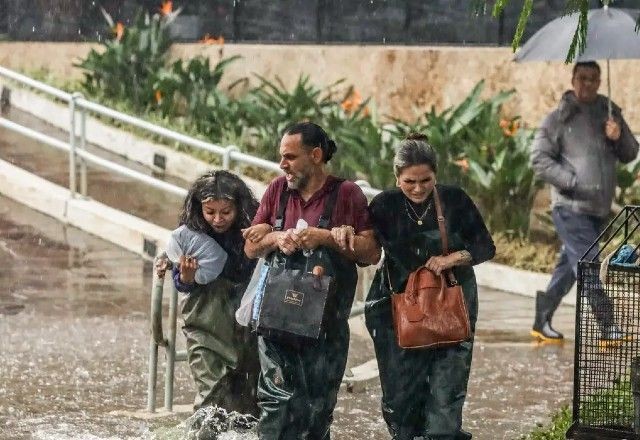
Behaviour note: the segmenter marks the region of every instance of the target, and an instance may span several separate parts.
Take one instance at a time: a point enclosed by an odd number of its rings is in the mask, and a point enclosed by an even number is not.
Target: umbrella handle
[[[609,59],[607,59],[607,82],[608,102],[608,118],[611,119],[612,115],[611,91],[610,74],[610,70]]]

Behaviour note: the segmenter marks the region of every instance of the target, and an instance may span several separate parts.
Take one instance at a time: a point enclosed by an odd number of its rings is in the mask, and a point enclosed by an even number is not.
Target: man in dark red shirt
[[[304,121],[287,128],[280,144],[280,166],[286,175],[277,178],[268,186],[252,225],[275,224],[282,191],[289,191],[282,230],[261,234],[258,226],[245,230],[245,253],[254,259],[278,250],[290,257],[304,250],[326,249],[335,272],[335,300],[327,308],[321,337],[317,341],[301,344],[263,336],[259,337],[260,360],[262,369],[258,387],[258,400],[261,412],[258,430],[260,439],[277,440],[293,439],[328,440],[338,390],[345,370],[349,339],[348,319],[357,280],[356,264],[375,264],[380,258],[380,249],[375,239],[367,208],[367,200],[359,187],[352,182],[341,180],[326,173],[325,165],[336,151],[336,145],[318,125]],[[331,229],[316,227],[323,212],[325,204],[338,184],[338,192],[330,223]],[[304,219],[309,226],[305,230],[295,231],[298,219]]]

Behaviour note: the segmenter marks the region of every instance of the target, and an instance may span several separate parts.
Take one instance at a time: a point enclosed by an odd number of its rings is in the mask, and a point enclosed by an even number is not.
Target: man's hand
[[[197,260],[194,257],[181,255],[179,263],[180,265],[180,282],[187,284],[192,284],[195,280],[195,273],[198,266]]]
[[[297,251],[297,250],[301,248],[301,243],[299,237],[294,229],[290,229],[286,231],[280,232],[276,239],[276,243],[279,249],[286,255],[290,255]]]
[[[608,118],[605,124],[605,134],[607,138],[615,142],[619,140],[621,135],[621,127],[613,118]]]
[[[313,250],[322,245],[327,244],[327,240],[329,237],[330,233],[328,230],[315,227],[308,227],[303,230],[295,233],[297,237],[299,245],[304,249],[309,250]]]
[[[254,225],[242,230],[242,234],[244,239],[255,243],[261,241],[268,233],[272,231],[272,226],[266,223]]]

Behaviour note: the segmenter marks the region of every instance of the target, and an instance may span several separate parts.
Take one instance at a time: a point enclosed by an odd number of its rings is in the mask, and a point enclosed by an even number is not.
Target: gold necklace
[[[423,220],[426,215],[429,211],[432,205],[433,204],[429,203],[422,214],[423,215],[418,215],[417,213],[409,201],[405,197],[404,202],[405,200],[405,213],[406,211],[408,217],[413,221],[415,221],[418,225],[422,225],[423,224]],[[412,214],[408,211],[411,210],[415,217],[415,219],[410,215]]]

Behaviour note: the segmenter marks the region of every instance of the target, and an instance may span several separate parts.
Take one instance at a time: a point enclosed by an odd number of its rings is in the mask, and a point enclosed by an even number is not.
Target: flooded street
[[[0,282],[0,439],[92,440],[154,438],[159,429],[174,426],[186,415],[147,420],[112,413],[116,411],[140,411],[146,407],[149,305],[151,284],[151,265],[133,254],[0,196]],[[480,313],[464,425],[479,440],[516,439],[548,419],[549,413],[570,402],[572,389],[573,344],[545,346],[532,345],[527,333],[533,317],[533,298],[480,289]],[[130,181],[92,170],[89,177],[89,194],[96,199],[168,228],[174,227],[181,201]],[[353,393],[342,388],[336,410],[333,437],[337,439],[389,439],[379,408],[381,391],[377,379]],[[67,185],[67,155],[0,129],[0,157],[62,185]],[[374,358],[371,338],[354,329],[349,360],[351,368]],[[190,404],[195,389],[184,361],[176,367],[175,404]],[[572,336],[574,308],[561,307],[554,322],[560,331]],[[38,123],[25,114],[13,112],[12,118],[31,126]],[[162,378],[158,382],[158,407],[162,407]],[[47,126],[44,130],[64,139],[64,134]],[[179,350],[185,339],[179,334]]]
[[[0,277],[4,287],[0,292],[0,329],[2,353],[0,362],[0,439],[106,439],[147,438],[158,426],[174,426],[179,419],[162,419],[150,422],[109,414],[116,410],[138,411],[145,407],[148,342],[147,334],[151,267],[136,256],[73,228],[65,227],[47,217],[4,198],[0,198],[0,261],[4,269]],[[571,343],[564,346],[532,346],[526,334],[518,331],[495,305],[508,303],[521,311],[510,313],[516,318],[531,312],[532,299],[482,290],[481,314],[465,416],[465,426],[479,439],[512,439],[528,431],[557,407],[570,401],[573,353]],[[342,389],[336,411],[335,438],[388,439],[379,409],[380,386],[373,380],[365,391],[351,393]],[[186,364],[178,363],[176,371],[176,403],[187,404],[192,400],[193,388]],[[374,357],[370,340],[354,335],[349,365],[356,365]],[[159,396],[162,397],[162,383],[159,379]],[[507,329],[498,332],[497,325]]]

